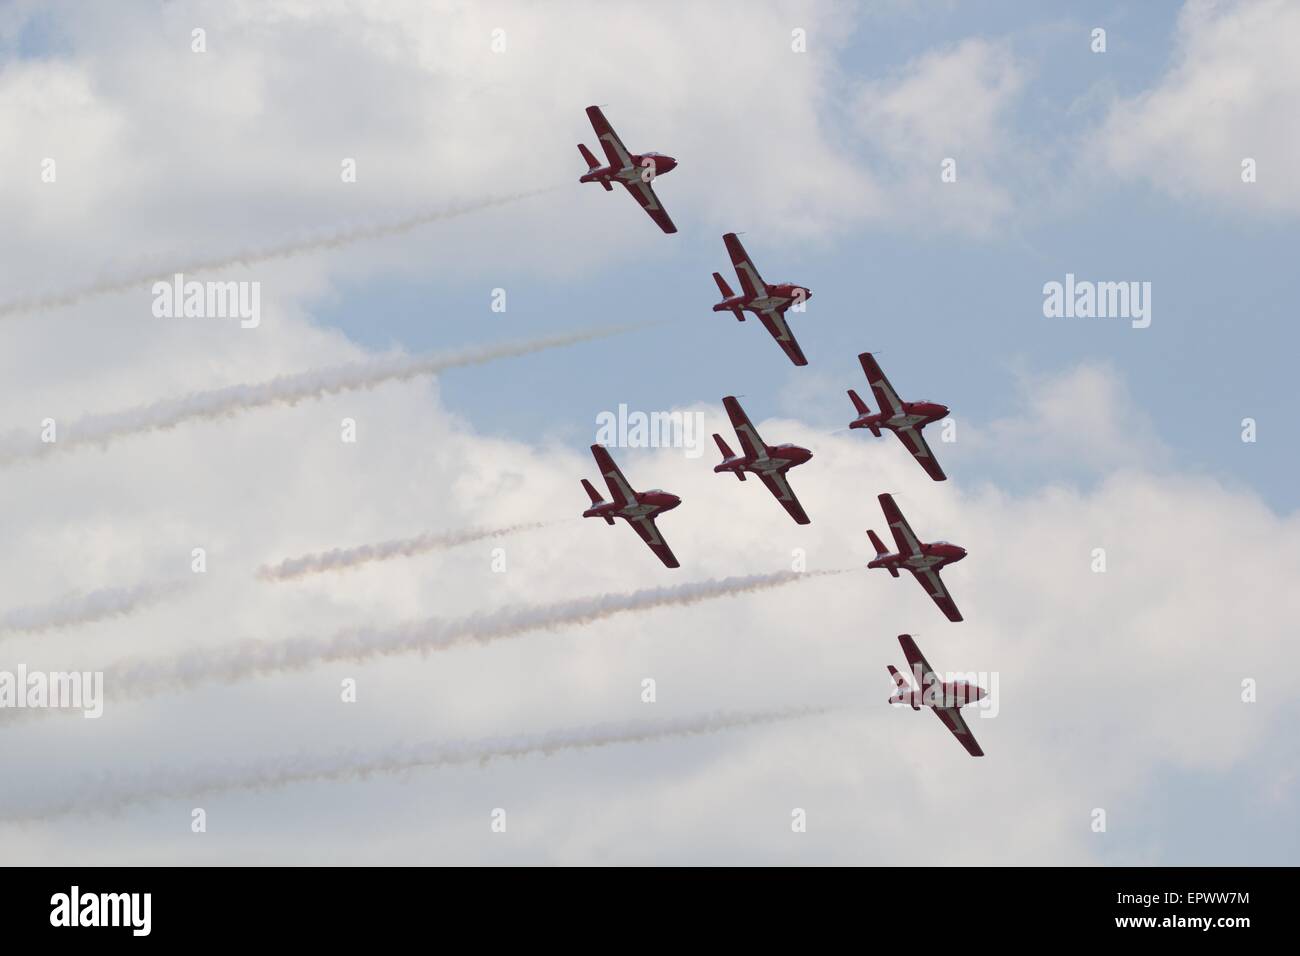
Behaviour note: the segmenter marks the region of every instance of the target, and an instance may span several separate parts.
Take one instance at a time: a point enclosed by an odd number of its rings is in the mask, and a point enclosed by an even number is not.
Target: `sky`
[[[1292,636],[1300,555],[1292,367],[1296,243],[1300,10],[1279,0],[1178,4],[957,2],[642,4],[277,3],[8,4],[0,9],[0,255],[0,490],[11,506],[0,556],[0,670],[104,672],[103,716],[0,711],[6,766],[0,808],[7,860],[30,863],[875,864],[1296,864],[1298,657]],[[789,476],[813,523],[795,526],[759,485],[713,474],[714,446],[613,449],[631,483],[683,497],[659,525],[683,566],[664,569],[626,527],[580,520],[599,416],[626,410],[692,415],[730,440],[721,397],[738,394],[767,442],[804,444],[815,456]],[[987,756],[973,761],[932,716],[886,705],[899,633],[912,633],[938,670],[984,675],[998,707],[967,717]],[[950,480],[932,483],[894,439],[850,430],[849,387],[868,394],[856,355],[871,350],[904,398],[949,405],[954,441],[927,431]],[[814,295],[790,323],[810,362],[795,368],[757,322],[712,312],[727,232],[738,232],[765,279],[804,284]],[[912,582],[865,569],[884,491],[893,492],[921,538],[957,541],[970,555],[943,575],[967,620],[950,624]],[[594,102],[633,151],[670,153],[680,164],[654,185],[680,232],[664,236],[627,196],[578,182]],[[157,315],[153,279],[175,274],[259,285],[260,321]],[[1148,287],[1151,322],[1044,315],[1045,286],[1067,278]],[[353,567],[272,580],[257,570],[317,552],[364,548]],[[753,576],[717,598],[703,582]],[[590,329],[600,338],[520,347]],[[466,348],[474,361],[444,368],[445,354]]]

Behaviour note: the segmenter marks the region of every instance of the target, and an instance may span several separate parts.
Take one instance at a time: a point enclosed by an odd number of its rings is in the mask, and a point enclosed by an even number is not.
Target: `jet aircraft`
[[[908,662],[910,672],[914,685],[890,664],[887,669],[895,682],[895,694],[888,699],[890,704],[908,704],[915,710],[929,706],[971,755],[977,757],[985,755],[959,711],[962,706],[984,698],[986,694],[984,689],[962,680],[944,682],[928,663],[910,635],[902,634],[898,639]]]
[[[791,283],[766,284],[751,261],[735,233],[727,233],[723,238],[741,286],[742,294],[736,296],[720,273],[714,272],[713,277],[723,297],[722,301],[713,306],[713,312],[730,311],[743,323],[746,309],[754,313],[796,366],[804,366],[808,364],[786,321],[786,311],[793,306],[802,312],[802,305],[813,294],[807,288]]]
[[[791,468],[808,461],[813,455],[810,450],[791,444],[784,444],[773,447],[765,444],[735,397],[727,395],[723,401],[743,453],[736,456],[719,433],[712,435],[725,459],[713,469],[716,473],[731,472],[744,482],[746,472],[754,473],[772,493],[798,525],[808,524],[810,520],[788,483],[785,473]]]
[[[951,622],[960,622],[963,618],[938,573],[946,565],[963,559],[967,554],[966,550],[956,545],[942,541],[923,543],[915,535],[890,494],[877,496],[898,548],[897,552],[890,553],[873,530],[866,531],[878,554],[868,565],[869,569],[884,568],[897,579],[900,569],[909,570]]]
[[[602,518],[612,526],[616,517],[624,519],[668,568],[678,568],[679,563],[654,523],[657,516],[678,506],[682,502],[678,496],[658,489],[642,492],[633,490],[605,447],[600,445],[591,445],[591,451],[609,490],[610,500],[605,502],[587,479],[580,480],[591,501],[591,506],[582,516]]]
[[[657,176],[672,171],[677,165],[677,160],[670,156],[654,152],[635,154],[629,152],[597,106],[589,106],[586,112],[608,160],[608,165],[601,165],[584,143],[577,146],[588,165],[588,172],[580,177],[580,183],[599,182],[606,191],[612,191],[614,182],[623,185],[652,219],[657,223],[664,233],[675,233],[677,229],[652,188],[652,182]]]
[[[871,352],[864,352],[858,356],[866,377],[881,411],[873,414],[855,390],[849,389],[848,394],[859,415],[849,425],[850,429],[867,428],[878,438],[883,428],[894,432],[907,449],[935,482],[947,479],[922,434],[924,426],[949,416],[949,409],[944,405],[928,401],[906,402],[901,400],[884,374]]]

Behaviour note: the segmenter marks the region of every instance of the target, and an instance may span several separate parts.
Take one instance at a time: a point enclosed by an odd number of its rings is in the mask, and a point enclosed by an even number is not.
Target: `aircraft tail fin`
[[[907,699],[911,694],[911,684],[907,683],[907,679],[890,662],[888,666],[890,676],[894,679],[894,695],[888,700],[893,704],[907,704]],[[917,705],[913,704],[910,709],[920,710]]]
[[[887,701],[890,705],[907,703],[915,710],[920,710],[919,706],[911,699],[911,687],[903,676],[891,665],[887,665],[890,674],[895,682],[895,692]]]
[[[726,460],[733,458],[734,454],[732,450],[725,441],[720,434],[714,432],[713,437],[721,453],[724,457],[724,465]],[[740,481],[745,481],[745,476],[743,470],[738,469],[734,472]],[[723,465],[719,465],[715,470],[721,469]]]
[[[875,549],[877,559],[889,553],[881,540],[873,530],[868,529],[867,533],[871,543]],[[891,566],[886,568],[894,578],[899,577],[899,570],[895,567]]]
[[[735,295],[733,291],[720,273],[714,272],[713,277],[724,300],[732,298]],[[739,322],[745,321],[743,310],[739,308],[732,308],[731,310]],[[723,310],[715,306],[715,311],[721,311]]]
[[[854,389],[848,389],[847,393],[859,415],[865,415],[870,413],[869,407]]]
[[[587,162],[589,173],[599,168],[601,164],[597,160],[596,158],[584,144],[579,143],[578,148],[583,158]],[[602,185],[606,191],[612,191],[612,186],[608,181],[601,180]]]
[[[581,479],[581,484],[588,494],[593,506],[597,506],[603,503],[603,499],[591,483],[586,479]],[[604,518],[607,524],[613,525],[615,523],[612,517],[605,515]]]

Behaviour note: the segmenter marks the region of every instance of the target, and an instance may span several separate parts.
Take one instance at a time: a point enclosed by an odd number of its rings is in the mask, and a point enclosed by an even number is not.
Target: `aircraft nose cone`
[[[661,156],[656,159],[656,165],[657,171],[661,173],[670,171],[676,167],[678,163],[675,158],[668,156]]]

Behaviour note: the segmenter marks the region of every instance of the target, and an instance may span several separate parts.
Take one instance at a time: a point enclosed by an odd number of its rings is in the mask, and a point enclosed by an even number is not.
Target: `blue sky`
[[[863,350],[881,351],[889,373],[908,396],[943,400],[959,419],[978,422],[1010,414],[1023,402],[1013,369],[1056,374],[1082,361],[1111,362],[1173,456],[1167,465],[1249,485],[1284,513],[1300,502],[1294,475],[1300,456],[1284,437],[1292,390],[1289,374],[1296,229],[1292,222],[1243,217],[1222,204],[1176,200],[1145,184],[1096,179],[1069,209],[1049,214],[1027,207],[981,236],[867,224],[826,242],[804,243],[734,223],[766,279],[802,281],[815,296],[793,326],[812,362],[807,369],[793,369],[752,319],[742,326],[709,310],[716,296],[709,272],[730,273],[718,230],[700,222],[677,196],[672,173],[658,187],[683,231],[660,239],[650,254],[615,258],[587,275],[549,279],[523,256],[475,274],[437,272],[426,279],[395,276],[348,283],[314,315],[368,347],[396,344],[416,350],[612,321],[663,322],[663,326],[582,347],[581,358],[559,353],[534,357],[526,368],[490,377],[472,369],[445,376],[441,389],[450,407],[480,428],[519,437],[556,435],[578,447],[589,442],[595,414],[620,402],[645,410],[677,407],[735,392],[754,396],[754,415],[797,414],[824,428],[842,427],[852,417],[842,389],[862,385],[854,357]],[[1023,3],[931,6],[926,15],[881,13],[857,29],[836,57],[845,82],[883,78],[923,52],[972,36],[1010,38],[1011,48],[1034,65],[1027,91],[1011,117],[1016,137],[1048,147],[1102,121],[1106,102],[1088,91],[1125,96],[1151,85],[1173,57],[1176,7],[1166,4],[1106,4],[1082,21],[1070,5],[1036,5],[1029,21]],[[1151,281],[1153,288],[1153,325],[1140,331],[1117,319],[1046,319],[1042,314],[1042,285],[1069,273],[1097,281]],[[570,188],[532,200],[561,217],[570,204],[593,204],[631,233],[652,231],[626,198],[576,183],[581,164],[575,150]],[[775,398],[783,386],[818,372],[816,408],[781,408]],[[621,136],[635,149],[660,149],[692,164],[671,142],[643,142],[635,115],[611,109]],[[1094,22],[1108,26],[1108,52],[1089,52],[1086,27]],[[509,220],[505,213],[447,227],[489,233]],[[961,477],[1017,480],[987,460]],[[506,315],[488,312],[489,290],[500,285],[510,296]],[[1259,442],[1242,444],[1239,425],[1246,416],[1258,420]],[[1040,174],[1065,181],[1076,174],[1062,157]],[[582,237],[561,237],[575,259],[583,257]],[[1078,481],[1089,467],[1061,467],[1059,478]],[[1017,192],[1019,169],[1006,168],[1007,188]],[[573,126],[573,116],[556,115],[553,122]],[[735,108],[720,97],[717,110]]]
[[[13,595],[0,621],[62,619],[56,627],[0,630],[8,658],[32,665],[164,674],[296,635],[299,669],[250,668],[242,679],[109,693],[103,720],[0,720],[16,802],[44,806],[74,792],[87,813],[15,829],[0,821],[11,857],[44,862],[868,862],[1283,863],[1295,860],[1295,744],[1300,555],[1291,360],[1300,136],[1288,112],[1300,98],[1300,9],[1268,0],[1219,5],[930,2],[676,5],[341,3],[307,7],[269,2],[0,6],[0,206],[1,304],[173,264],[245,253],[333,227],[372,224],[541,186],[545,192],[384,238],[241,264],[222,277],[261,282],[264,321],[254,332],[222,319],[173,321],[152,315],[147,286],[0,318],[0,423],[24,441],[47,414],[69,429],[98,414],[106,437],[0,459],[10,521],[0,567]],[[790,524],[756,481],[741,486],[673,448],[617,450],[630,480],[683,495],[662,526],[683,567],[663,569],[627,529],[579,519],[599,413],[697,408],[714,417],[724,394],[737,394],[768,442],[808,444],[817,456],[791,478],[813,522]],[[410,741],[484,738],[824,702],[849,704],[838,715],[694,737],[347,782],[293,780],[294,769],[337,746],[378,760]],[[854,573],[442,649],[339,660],[312,652],[341,628],[387,629],[589,597],[786,569],[794,555]],[[373,361],[377,351],[422,353],[616,323],[646,324],[626,334],[409,381],[266,402],[160,427],[137,407],[176,398],[203,408],[211,390]],[[915,633],[935,666],[999,674],[999,719],[972,722],[989,758],[972,762],[932,718],[883,706],[901,632]],[[904,398],[940,400],[954,411],[959,440],[936,448],[952,480],[931,483],[892,438],[845,433],[862,350],[874,351]],[[894,491],[920,534],[971,549],[945,576],[967,620],[947,623],[912,582],[861,569],[880,491]],[[577,142],[595,143],[582,109],[595,101],[633,150],[669,152],[682,164],[655,186],[681,232],[663,236],[626,195],[582,184]],[[713,270],[733,277],[721,236],[736,230],[766,279],[809,285],[814,298],[791,322],[811,365],[794,368],[757,321],[714,313]],[[85,775],[216,774],[261,761],[287,783],[159,800],[105,824]],[[270,583],[253,570],[315,552],[555,517],[550,527]],[[1044,283],[1078,279],[1151,283],[1153,320],[1043,317]],[[103,590],[172,585],[193,585],[99,618],[69,613]],[[211,809],[218,839],[189,838],[190,803]],[[509,807],[513,830],[500,840],[484,826],[493,807]],[[808,808],[811,829],[791,842],[790,808]],[[1259,158],[1259,183],[1239,182],[1242,156]],[[211,575],[193,576],[193,547],[208,549]],[[44,157],[59,158],[57,185],[37,178]],[[952,154],[960,180],[940,184],[939,160]],[[359,704],[339,701],[339,681],[356,678]],[[1109,811],[1106,836],[1088,829],[1094,807]],[[359,182],[340,181],[341,158],[357,158]],[[1107,53],[1088,50],[1093,26],[1107,28]],[[808,52],[790,50],[791,29],[807,26]],[[1258,420],[1258,442],[1239,440],[1244,417]],[[511,37],[500,56],[487,43],[497,26]],[[640,698],[647,676],[661,689],[654,708]],[[339,441],[343,418],[358,423],[358,442]]]

